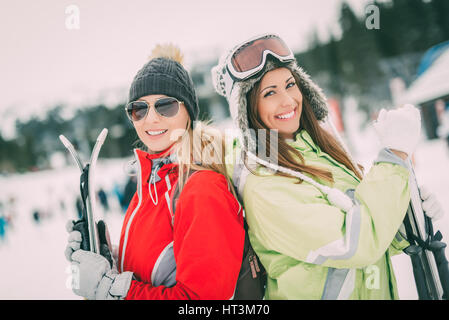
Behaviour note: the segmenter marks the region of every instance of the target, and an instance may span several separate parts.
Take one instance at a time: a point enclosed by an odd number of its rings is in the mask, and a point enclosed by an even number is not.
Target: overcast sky
[[[330,30],[338,35],[337,20],[342,0],[284,0],[280,1],[252,0],[187,0],[155,1],[67,0],[11,1],[0,0],[0,86],[1,90],[0,113],[2,132],[6,131],[11,119],[37,113],[42,113],[57,102],[75,105],[84,105],[95,101],[102,92],[119,92],[117,88],[126,88],[139,68],[143,65],[155,44],[169,42],[179,45],[185,56],[187,67],[203,57],[218,55],[224,50],[251,36],[266,32],[277,32],[295,51],[306,48],[312,28],[317,28],[321,37],[326,38]],[[65,13],[70,4],[79,9],[79,29],[69,30],[67,24],[74,11]],[[348,0],[358,14],[363,14],[367,0]],[[126,99],[119,94],[118,100]]]

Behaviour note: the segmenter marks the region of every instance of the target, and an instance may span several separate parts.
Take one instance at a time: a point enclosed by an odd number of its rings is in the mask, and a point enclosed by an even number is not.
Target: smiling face
[[[181,103],[178,113],[172,117],[164,117],[158,114],[155,109],[154,106],[155,101],[161,98],[168,97],[164,95],[148,95],[137,100],[145,101],[150,104],[150,109],[144,119],[133,123],[138,136],[148,149],[150,153],[158,153],[168,148],[175,143],[182,134],[187,130],[189,119],[189,115],[185,106]]]
[[[278,68],[266,73],[261,80],[257,96],[257,112],[260,119],[269,129],[277,130],[282,137],[292,139],[294,134],[299,128],[302,109],[302,95],[290,70],[286,68]]]

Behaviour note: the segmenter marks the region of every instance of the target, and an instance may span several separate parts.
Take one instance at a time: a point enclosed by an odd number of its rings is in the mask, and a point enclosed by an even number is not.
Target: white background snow
[[[4,204],[10,195],[16,196],[16,214],[13,227],[8,230],[6,240],[0,243],[0,299],[80,299],[69,290],[70,278],[70,266],[63,256],[67,238],[65,227],[67,219],[76,219],[75,197],[78,192],[79,171],[74,164],[67,167],[54,170],[4,177],[0,177],[1,200]],[[415,169],[420,183],[429,186],[435,193],[446,212],[444,218],[434,223],[435,229],[441,230],[446,241],[449,239],[449,150],[444,140],[435,140],[429,141],[422,138],[415,155]],[[361,130],[350,123],[358,122],[354,113],[353,121],[348,122],[347,130],[351,138],[351,149],[357,150],[356,159],[368,168],[375,157],[379,147],[371,129]],[[114,183],[125,183],[126,177],[123,167],[129,159],[105,160],[100,159],[97,176],[97,186],[102,186],[107,191],[111,191]],[[402,299],[417,299],[409,256],[402,254],[392,258],[399,288],[399,294]],[[113,195],[108,197],[115,212],[105,216],[114,243],[118,244],[123,216]],[[32,208],[51,211],[52,216],[42,220],[40,225],[35,224],[32,218]],[[61,210],[59,203],[61,199],[65,202],[66,210]],[[98,213],[102,215],[101,207],[97,203]]]

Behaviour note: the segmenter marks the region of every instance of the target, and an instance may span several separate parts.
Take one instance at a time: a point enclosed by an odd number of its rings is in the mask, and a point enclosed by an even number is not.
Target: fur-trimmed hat
[[[328,108],[325,97],[321,89],[313,82],[305,71],[297,64],[296,59],[289,62],[282,62],[273,56],[266,60],[265,65],[261,71],[246,80],[236,81],[231,77],[227,66],[227,62],[233,52],[243,44],[240,44],[221,57],[218,64],[211,70],[214,87],[219,94],[225,96],[228,101],[231,115],[235,125],[239,129],[239,136],[242,146],[248,157],[260,164],[275,171],[280,171],[308,182],[316,187],[325,194],[330,203],[338,207],[347,212],[349,212],[353,206],[352,200],[340,190],[334,188],[330,188],[317,182],[302,173],[283,167],[260,158],[253,153],[256,149],[256,139],[249,129],[247,109],[248,109],[247,94],[266,73],[277,68],[284,67],[290,70],[299,80],[298,85],[303,96],[307,100],[313,111],[318,121],[331,123],[331,127],[338,140],[347,151],[346,148],[328,117]],[[248,174],[248,170],[243,165],[239,165],[241,169],[238,185],[239,194],[242,192],[242,177]]]
[[[328,109],[326,99],[320,87],[315,84],[307,73],[297,64],[296,60],[283,63],[270,55],[265,64],[264,68],[254,76],[242,81],[234,81],[229,74],[226,64],[230,54],[238,47],[234,48],[222,56],[219,61],[218,65],[211,70],[213,84],[216,91],[227,99],[229,105],[231,116],[236,127],[239,128],[243,136],[242,144],[251,150],[255,150],[255,141],[247,134],[249,127],[247,109],[247,94],[262,78],[266,73],[277,68],[284,67],[288,69],[297,76],[300,81],[298,85],[302,94],[309,103],[316,117],[319,121],[324,120],[328,114]]]

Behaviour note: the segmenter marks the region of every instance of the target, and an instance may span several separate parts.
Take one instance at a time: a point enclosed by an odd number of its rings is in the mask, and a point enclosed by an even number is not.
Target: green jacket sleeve
[[[256,240],[268,250],[273,250],[301,261],[336,268],[356,268],[368,266],[378,261],[390,246],[404,218],[410,199],[408,185],[409,173],[407,169],[397,164],[379,163],[372,167],[370,171],[355,189],[355,199],[357,204],[351,212],[344,212],[338,208],[330,205],[323,194],[313,186],[307,183],[295,184],[293,179],[277,176],[258,177],[245,187],[244,202],[248,223]]]
[[[398,233],[397,233],[389,247],[388,252],[389,250],[389,255],[392,256],[403,253],[403,250],[409,246],[410,244],[403,236]]]

